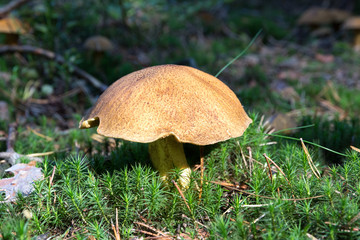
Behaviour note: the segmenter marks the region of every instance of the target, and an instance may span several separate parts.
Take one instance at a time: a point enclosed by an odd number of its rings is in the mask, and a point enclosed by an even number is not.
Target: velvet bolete
[[[99,36],[94,36],[90,37],[85,41],[84,46],[87,49],[98,52],[103,52],[110,51],[113,49],[113,45],[111,41],[107,38],[103,36],[97,35]]]
[[[28,27],[22,23],[19,19],[10,17],[6,18],[0,19],[0,33],[5,34],[6,36],[5,43],[8,44],[13,45],[17,44],[19,37],[20,34],[24,34],[28,32]]]
[[[153,165],[164,179],[172,168],[182,169],[180,183],[183,187],[188,187],[191,170],[187,162],[183,148],[182,143],[189,143],[197,145],[208,145],[241,136],[252,121],[247,115],[235,94],[222,82],[213,76],[191,67],[176,65],[161,65],[143,69],[124,76],[115,82],[100,96],[92,110],[80,121],[80,128],[89,128],[98,126],[97,132],[102,135],[136,142],[149,143],[149,152]]]
[[[348,30],[353,32],[353,47],[355,51],[359,52],[360,50],[360,16],[354,16],[350,18],[344,23],[344,29]]]
[[[84,46],[84,47],[92,53],[94,60],[96,65],[99,65],[101,60],[102,59],[105,52],[109,52],[114,49],[114,46],[112,42],[107,38],[103,36],[97,35],[95,36],[90,37],[85,41]]]

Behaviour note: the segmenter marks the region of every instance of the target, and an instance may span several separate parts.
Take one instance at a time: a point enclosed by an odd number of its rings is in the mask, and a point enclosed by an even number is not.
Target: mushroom
[[[81,129],[94,127],[98,126],[97,132],[102,135],[136,142],[149,143],[149,152],[153,165],[157,169],[164,180],[167,178],[168,174],[174,167],[182,170],[179,182],[185,189],[189,186],[191,170],[186,159],[182,143],[189,143],[202,146],[212,144],[241,136],[252,121],[247,115],[235,94],[222,82],[213,76],[192,67],[177,65],[160,65],[143,69],[124,76],[112,84],[99,98],[89,113],[81,120],[79,125]]]
[[[100,61],[104,53],[104,52],[108,52],[112,50],[114,47],[111,41],[107,38],[103,36],[97,35],[99,36],[94,36],[90,37],[85,41],[84,46],[87,49],[93,52],[94,54],[95,63],[98,64],[99,64]]]
[[[6,34],[5,44],[15,45],[18,43],[19,35],[27,33],[27,30],[23,23],[18,19],[16,18],[9,17],[7,18],[0,19],[0,33]]]
[[[297,23],[300,26],[306,26],[310,27],[311,31],[313,31],[320,27],[331,23],[331,13],[328,9],[320,8],[310,8],[303,13],[298,20]]]
[[[360,18],[359,16],[355,16],[350,18],[345,22],[344,27],[344,29],[353,31],[354,38],[353,39],[353,46],[355,51],[360,51]]]
[[[345,10],[338,9],[334,8],[330,9],[329,9],[331,17],[332,26],[335,31],[337,31],[341,29],[341,25],[350,17],[351,17],[351,13]]]

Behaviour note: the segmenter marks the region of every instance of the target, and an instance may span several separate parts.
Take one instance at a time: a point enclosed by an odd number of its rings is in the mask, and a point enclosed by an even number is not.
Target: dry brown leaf
[[[360,149],[356,147],[352,146],[350,146],[351,149],[355,151],[360,152]]]
[[[329,63],[334,62],[335,59],[333,55],[329,54],[322,54],[318,53],[315,55],[315,59],[319,61],[320,62],[325,63]]]
[[[32,164],[27,164],[19,163],[4,171],[9,172],[13,172],[14,176],[9,178],[5,178],[0,180],[0,192],[5,192],[5,197],[6,195],[5,201],[16,201],[16,196],[19,192],[24,196],[29,195],[34,189],[33,185],[34,181],[38,180],[43,178],[43,174],[41,172],[41,168],[34,167]]]

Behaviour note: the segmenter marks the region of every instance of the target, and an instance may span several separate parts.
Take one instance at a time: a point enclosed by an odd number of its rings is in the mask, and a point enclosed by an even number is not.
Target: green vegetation
[[[256,115],[251,115],[255,121],[241,138],[228,141],[206,149],[204,184],[200,185],[200,170],[193,172],[191,186],[184,194],[188,207],[174,186],[164,186],[156,172],[150,166],[146,156],[141,156],[146,145],[117,141],[121,146],[116,152],[106,157],[97,155],[93,157],[72,153],[65,158],[46,158],[42,166],[45,178],[35,184],[35,191],[27,198],[20,197],[16,205],[8,204],[1,204],[2,211],[0,217],[5,224],[0,227],[4,239],[13,239],[16,231],[16,239],[25,239],[29,236],[44,234],[59,236],[63,238],[73,236],[81,237],[92,236],[98,239],[109,239],[114,233],[111,229],[111,224],[115,222],[117,208],[120,233],[124,239],[140,235],[143,228],[140,224],[144,223],[171,236],[179,235],[178,228],[197,237],[204,231],[210,239],[229,238],[247,238],[306,239],[307,234],[331,239],[359,237],[355,218],[359,212],[360,184],[358,177],[360,173],[359,154],[350,151],[342,166],[327,167],[321,159],[318,148],[308,146],[316,166],[321,175],[318,179],[312,171],[305,153],[301,147],[293,142],[279,142],[275,145],[266,145],[273,140],[267,136]],[[267,162],[263,154],[267,155],[277,164],[279,168],[272,164],[270,177]],[[82,136],[72,136],[64,137],[78,141],[83,141]],[[27,151],[37,151],[37,147],[27,146]],[[23,211],[28,211],[32,217],[27,219]],[[202,190],[201,202],[199,200],[199,190],[200,186]],[[105,142],[101,145],[101,149],[107,147]],[[252,159],[249,158],[249,146],[251,150]],[[123,160],[128,159],[126,166]],[[174,179],[178,175],[174,171]]]
[[[275,8],[271,0],[268,4],[246,3],[231,0],[221,1],[206,0],[196,4],[192,1],[121,1],[48,0],[30,2],[13,10],[11,14],[30,25],[31,33],[20,36],[19,46],[27,45],[52,51],[63,58],[63,62],[32,52],[6,52],[0,45],[0,102],[7,105],[8,111],[0,109],[0,153],[7,152],[9,146],[22,155],[39,154],[43,161],[35,165],[41,168],[44,178],[34,184],[34,191],[28,196],[18,195],[16,202],[7,202],[4,194],[0,193],[0,239],[35,239],[40,236],[62,239],[128,239],[135,237],[160,237],[194,239],[358,239],[360,218],[360,153],[349,146],[360,147],[360,83],[360,56],[347,42],[346,35],[341,33],[330,39],[331,47],[322,47],[321,40],[307,35],[305,43],[299,44],[294,34],[296,13],[286,10],[286,4]],[[204,71],[214,75],[245,49],[261,28],[261,33],[242,57],[234,61],[219,76],[238,96],[253,121],[242,137],[205,147],[205,162],[204,175],[201,179],[199,146],[184,144],[185,152],[193,170],[189,189],[183,192],[172,182],[164,184],[151,164],[148,153],[148,145],[103,137],[97,134],[96,129],[78,130],[78,123],[102,91],[77,71],[79,67],[107,86],[123,75],[148,66],[169,63],[192,64]],[[103,35],[111,40],[115,47],[96,62],[83,46],[85,39],[94,35]],[[283,124],[293,121],[294,130],[271,132],[270,124],[279,113],[290,117]],[[0,158],[0,179],[11,177],[5,170],[11,165]],[[16,123],[14,143],[8,143],[11,123]],[[176,168],[170,177],[176,182],[181,172]],[[18,162],[29,163],[27,156],[18,158]],[[304,140],[309,155],[299,141],[300,137]],[[0,0],[1,7],[9,2]],[[6,38],[0,34],[0,44]],[[318,145],[334,150],[327,151]]]

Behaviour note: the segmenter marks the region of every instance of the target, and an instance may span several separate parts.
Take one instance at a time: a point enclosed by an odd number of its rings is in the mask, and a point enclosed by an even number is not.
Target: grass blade
[[[250,47],[255,41],[258,37],[262,31],[262,29],[260,29],[250,42],[244,50],[229,62],[214,76],[217,77],[230,65],[240,57],[244,55]]]

